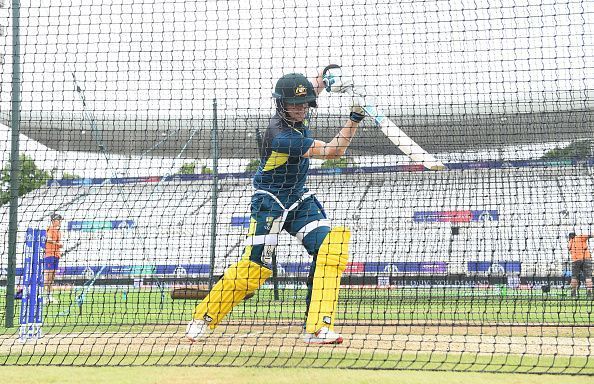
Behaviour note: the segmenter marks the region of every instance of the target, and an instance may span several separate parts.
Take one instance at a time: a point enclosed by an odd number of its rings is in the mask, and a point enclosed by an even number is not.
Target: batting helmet
[[[296,73],[291,73],[281,77],[276,83],[275,90],[272,95],[276,100],[282,104],[290,104],[294,105],[299,104],[307,104],[311,107],[316,107],[317,105],[316,100],[317,96],[311,83],[304,75]]]
[[[52,213],[50,217],[52,221],[57,220],[62,220],[63,218],[60,214],[56,213]]]

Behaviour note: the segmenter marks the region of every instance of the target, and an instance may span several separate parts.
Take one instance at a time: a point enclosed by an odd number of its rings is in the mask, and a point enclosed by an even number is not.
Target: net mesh
[[[2,170],[0,235],[4,242],[0,271],[0,365],[159,365],[335,367],[541,373],[594,374],[591,260],[585,246],[569,242],[569,232],[583,240],[594,232],[593,120],[594,58],[593,8],[587,0],[473,1],[410,1],[346,0],[334,2],[88,0],[14,3],[0,0],[0,147]],[[247,267],[236,280],[221,276],[257,248],[246,249],[246,240],[256,241],[256,221],[269,232],[272,225],[254,212],[254,173],[286,177],[282,160],[270,162],[271,152],[282,153],[269,125],[276,108],[271,96],[278,78],[291,72],[302,73],[313,82],[325,65],[341,64],[342,81],[352,80],[364,97],[367,114],[342,158],[311,158],[306,185],[320,204],[301,221],[290,211],[275,248],[258,265],[273,275],[253,294],[240,287],[255,276]],[[353,232],[332,324],[345,341],[324,346],[306,341],[317,335],[304,328],[308,317],[308,284],[320,268],[320,244],[303,235],[345,226]],[[352,94],[322,91],[308,118],[311,136],[323,143],[341,143],[351,106],[362,101]],[[196,305],[220,282],[245,295],[211,333],[190,344],[185,329],[194,316],[198,325],[214,312],[194,314]],[[430,170],[414,157],[421,148],[446,168]],[[15,46],[19,53],[21,88],[16,101],[13,94]],[[20,115],[18,152],[11,134],[15,102]],[[18,215],[10,215],[11,188],[18,188]],[[330,221],[304,229],[309,216],[325,215]],[[390,124],[400,127],[418,146],[404,147],[403,137]],[[19,157],[20,183],[11,178],[11,163]],[[284,160],[291,166],[303,160],[303,151]],[[51,214],[62,215],[61,228],[51,227]],[[17,10],[20,14],[20,40],[14,28]]]

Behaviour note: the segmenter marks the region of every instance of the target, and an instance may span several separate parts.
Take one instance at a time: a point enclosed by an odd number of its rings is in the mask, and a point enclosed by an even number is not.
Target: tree
[[[51,179],[51,175],[48,171],[38,168],[33,159],[26,155],[22,154],[19,156],[21,167],[19,189],[18,195],[22,196],[44,185]],[[0,190],[0,205],[4,205],[10,201],[10,173],[11,165],[9,161],[1,172],[0,176],[2,183]]]
[[[541,159],[554,159],[558,160],[581,159],[585,159],[591,156],[591,148],[592,144],[590,140],[581,140],[572,142],[564,148],[555,148],[546,152]]]
[[[245,171],[248,172],[256,172],[260,165],[260,160],[258,159],[252,159],[246,167]]]
[[[342,158],[334,159],[330,159],[326,160],[321,164],[321,168],[323,169],[342,168],[347,168],[356,166],[355,162],[354,161],[350,159],[345,157],[340,157]]]
[[[185,163],[183,164],[178,172],[178,174],[187,175],[196,173],[195,172],[196,164],[192,162],[193,163]]]
[[[82,177],[78,175],[74,174],[69,174],[71,173],[64,172],[62,176],[62,179],[69,180],[81,179]]]

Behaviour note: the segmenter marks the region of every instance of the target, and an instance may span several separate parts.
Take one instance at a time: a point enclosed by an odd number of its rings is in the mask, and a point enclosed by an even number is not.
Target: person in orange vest
[[[583,273],[586,285],[587,295],[588,297],[592,297],[592,291],[593,287],[592,282],[592,260],[590,251],[588,247],[588,240],[594,236],[590,235],[577,235],[573,232],[569,233],[569,242],[568,246],[572,261],[571,297],[577,297],[577,291],[579,283],[580,273]]]
[[[46,296],[49,303],[57,303],[58,301],[51,294],[56,272],[58,268],[59,260],[62,254],[62,246],[60,229],[63,218],[60,214],[54,213],[51,216],[51,223],[47,230],[44,264],[44,284]]]

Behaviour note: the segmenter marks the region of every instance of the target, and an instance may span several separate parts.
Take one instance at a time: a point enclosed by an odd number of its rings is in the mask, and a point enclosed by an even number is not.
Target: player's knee
[[[302,243],[305,248],[310,255],[317,255],[318,252],[324,240],[328,234],[331,230],[329,226],[321,226],[316,228],[311,231],[303,238]]]
[[[272,260],[278,241],[278,234],[269,234],[267,235],[253,236],[246,238],[246,245],[241,261],[249,261],[270,269],[272,264]]]
[[[345,227],[335,227],[330,230],[321,244],[317,253],[316,266],[333,266],[337,267],[341,270],[345,270],[349,256],[349,242],[351,234],[350,230]]]

